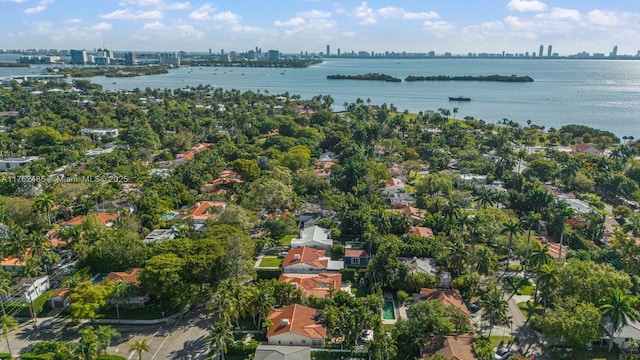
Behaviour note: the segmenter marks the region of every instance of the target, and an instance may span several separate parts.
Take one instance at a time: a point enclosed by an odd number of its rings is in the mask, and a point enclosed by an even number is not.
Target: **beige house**
[[[282,308],[274,309],[268,316],[273,325],[267,330],[268,345],[304,346],[320,347],[325,343],[326,331],[325,326],[317,322],[317,315],[315,309],[297,304],[293,304]]]

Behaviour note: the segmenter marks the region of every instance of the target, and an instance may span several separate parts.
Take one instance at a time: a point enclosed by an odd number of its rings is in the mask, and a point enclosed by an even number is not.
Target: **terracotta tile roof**
[[[114,282],[124,282],[134,284],[139,286],[140,284],[139,276],[140,268],[130,268],[123,272],[111,272],[105,277],[103,281],[108,280]]]
[[[457,289],[433,289],[421,288],[420,294],[424,296],[428,300],[439,300],[443,302],[445,306],[453,305],[469,316],[469,311],[460,293]]]
[[[273,325],[267,332],[267,338],[278,335],[289,333],[293,333],[313,339],[325,339],[326,335],[326,328],[322,325],[316,323],[316,310],[312,308],[297,304],[293,304],[285,307],[273,310],[267,317],[272,320]]]
[[[386,209],[387,211],[396,213],[405,214],[415,220],[424,220],[425,213],[426,211],[414,207],[402,205],[397,205],[397,206],[391,209]]]
[[[357,257],[359,258],[364,257],[368,257],[368,254],[366,250],[360,249],[345,249],[345,253],[344,256],[347,257]]]
[[[223,210],[226,206],[226,202],[210,201],[201,201],[203,202],[198,202],[191,208],[187,217],[196,220],[205,220],[215,215],[215,214],[208,213],[209,208],[214,207],[221,207]]]
[[[109,226],[120,216],[115,213],[97,213],[96,216],[99,222],[104,226]],[[64,223],[64,225],[71,226],[76,226],[81,224],[84,219],[84,215],[79,215]]]
[[[437,354],[444,356],[446,359],[461,360],[477,360],[473,352],[472,343],[472,335],[458,335],[456,336],[450,336],[435,338],[431,339],[429,348],[424,353],[423,358],[431,357]]]
[[[278,281],[292,284],[296,284],[297,288],[301,289],[303,296],[308,298],[311,294],[319,298],[325,298],[331,289],[338,291],[340,290],[342,284],[341,280],[342,278],[341,274],[333,274],[322,273],[314,275],[288,275],[284,274],[279,277]]]
[[[51,229],[46,233],[46,237],[50,240],[52,246],[54,247],[63,246],[67,244],[67,242],[58,237],[57,230],[55,229]]]
[[[584,143],[580,143],[573,146],[573,151],[576,152],[584,152],[591,149],[595,149],[596,148],[592,145]]]
[[[562,252],[560,255],[560,244],[552,240],[545,236],[536,236],[535,239],[538,242],[543,246],[548,245],[548,253],[555,259],[559,258],[564,259],[568,250],[566,245],[562,245]]]
[[[0,266],[3,267],[21,267],[26,266],[26,262],[19,259],[19,258],[12,256],[8,256],[10,257],[5,258],[1,261],[0,262]]]
[[[189,160],[194,158],[195,154],[208,149],[212,147],[213,145],[214,144],[206,143],[203,143],[196,145],[191,148],[184,153],[177,154],[175,158],[176,159],[185,159]]]
[[[397,178],[391,178],[385,182],[385,186],[389,187],[390,186],[398,186],[403,188],[405,187],[405,183],[401,180]]]
[[[65,288],[61,288],[57,290],[50,296],[50,298],[59,297],[63,297],[61,298],[67,297],[68,294],[69,296],[70,290],[71,289]]]
[[[298,247],[290,250],[285,257],[283,261],[282,266],[284,268],[291,266],[301,264],[305,264],[317,268],[322,268],[326,269],[328,265],[328,258],[324,258],[325,256],[325,251],[320,249],[316,249],[308,247]]]
[[[423,237],[433,237],[434,235],[433,231],[431,228],[427,227],[412,227],[410,231],[411,234],[417,235]]]

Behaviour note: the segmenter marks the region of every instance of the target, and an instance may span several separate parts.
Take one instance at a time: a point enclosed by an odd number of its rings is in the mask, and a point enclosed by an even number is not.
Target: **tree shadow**
[[[193,359],[191,360],[205,359],[208,353],[208,344],[204,335],[199,338],[194,340],[188,341],[183,342],[183,349],[175,350],[170,353],[171,359],[180,360]],[[189,359],[189,355],[191,356]]]

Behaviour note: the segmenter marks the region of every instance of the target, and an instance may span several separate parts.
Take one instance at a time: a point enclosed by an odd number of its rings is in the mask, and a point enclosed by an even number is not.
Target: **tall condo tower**
[[[540,45],[539,49],[539,53],[538,55],[540,58],[543,57],[544,45]]]
[[[330,45],[326,45],[326,57],[329,57],[330,55]]]
[[[548,48],[547,53],[547,57],[549,57],[549,59],[552,55],[552,45],[549,45]]]

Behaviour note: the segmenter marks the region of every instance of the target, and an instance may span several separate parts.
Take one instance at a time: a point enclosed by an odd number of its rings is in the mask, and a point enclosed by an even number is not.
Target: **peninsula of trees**
[[[401,82],[402,80],[398,78],[394,77],[390,75],[378,73],[366,73],[368,74],[356,75],[343,75],[339,74],[333,75],[328,75],[326,79],[335,80],[367,80],[375,81],[396,82]]]
[[[512,75],[508,76],[504,75],[475,76],[451,76],[440,75],[436,76],[409,76],[404,79],[408,82],[415,81],[479,81],[502,82],[532,82],[535,80],[529,76],[522,76]]]
[[[80,77],[92,77],[96,76],[115,77],[133,77],[150,75],[167,74],[168,70],[167,67],[161,66],[132,66],[128,67],[63,67],[47,68],[42,72],[46,74],[55,74],[64,75],[75,78]]]
[[[24,63],[20,63],[14,62],[16,63],[10,62],[0,62],[0,67],[9,68],[28,67],[29,67],[29,64]]]

